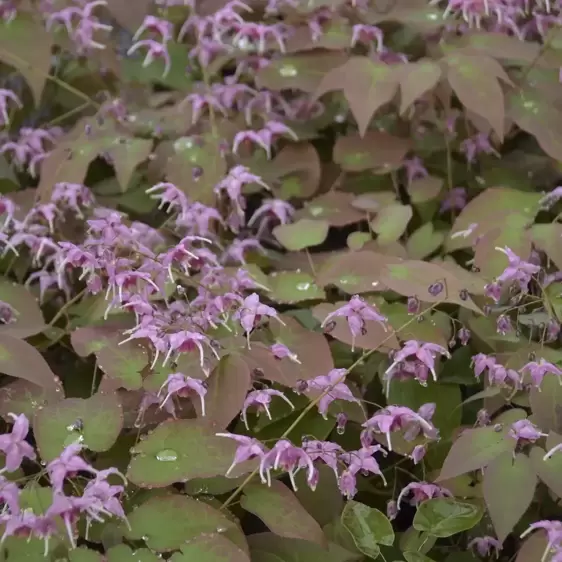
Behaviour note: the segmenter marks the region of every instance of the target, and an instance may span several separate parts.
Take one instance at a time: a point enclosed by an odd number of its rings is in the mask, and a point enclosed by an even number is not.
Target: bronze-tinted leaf
[[[126,191],[129,186],[131,178],[137,166],[146,160],[152,151],[152,141],[145,139],[123,138],[122,142],[117,143],[108,150],[108,153],[114,166],[117,179],[121,187],[122,191]]]
[[[268,486],[260,483],[256,484],[251,484],[244,489],[244,494],[241,500],[241,506],[261,519],[271,531],[280,536],[290,538],[302,539],[322,545],[326,545],[326,539],[320,526],[306,511],[292,491],[282,482],[275,480]]]
[[[343,90],[344,95],[348,102],[351,111],[358,125],[360,136],[364,136],[371,120],[376,111],[394,98],[398,88],[399,73],[394,67],[363,57],[356,56],[351,58],[341,66],[332,70],[324,76],[315,93],[315,97],[319,98],[327,92],[338,90]]]
[[[131,5],[128,0],[109,0],[107,3],[107,8],[111,14],[118,22],[122,26],[134,33],[140,26],[143,22],[144,18],[149,12],[151,4],[151,0],[136,0],[135,3],[134,9],[131,9]]]
[[[532,42],[528,40],[522,41],[517,37],[498,32],[473,30],[463,34],[456,43],[465,52],[469,54],[480,54],[495,58],[522,63],[532,63],[540,53],[540,44],[537,42]]]
[[[12,22],[4,21],[0,22],[0,61],[16,68],[24,77],[29,85],[35,99],[35,104],[39,105],[44,87],[48,77],[51,64],[51,50],[53,46],[53,35],[45,30],[45,26],[39,17],[33,18],[26,14],[20,13]]]
[[[36,298],[25,286],[10,282],[6,279],[0,279],[0,300],[10,305],[16,311],[15,322],[0,325],[0,334],[5,334],[19,338],[26,338],[41,332],[46,327],[42,312]]]
[[[447,78],[456,95],[466,108],[483,117],[497,133],[500,139],[503,139],[504,133],[505,107],[503,90],[500,85],[499,78],[507,84],[513,84],[500,64],[492,58],[481,55],[474,55],[455,53],[445,58],[448,67]]]
[[[277,91],[295,89],[310,93],[316,91],[324,76],[333,69],[342,65],[347,58],[345,54],[318,50],[295,55],[279,57],[257,73],[256,78],[256,83],[259,88],[265,88]]]
[[[381,131],[368,131],[364,137],[357,135],[350,135],[339,137],[334,146],[333,158],[335,163],[339,164],[344,171],[351,172],[358,172],[376,169],[383,171],[389,171],[400,166],[412,144],[408,139],[397,137]]]
[[[62,390],[59,380],[53,372],[43,357],[36,348],[25,341],[6,334],[0,334],[0,372],[15,378],[24,379],[28,381],[44,388],[48,395],[56,397]]]
[[[401,101],[400,112],[403,113],[417,100],[433,88],[438,82],[441,77],[441,67],[436,63],[428,59],[422,59],[414,63],[410,63],[403,66],[400,71],[400,81]]]
[[[234,418],[238,415],[241,410],[248,391],[251,389],[251,374],[249,366],[242,357],[233,354],[223,358],[207,380],[208,387],[205,402],[206,415],[201,420],[210,423],[218,431],[224,430]],[[198,416],[202,416],[201,407],[199,401],[195,399],[194,403]]]
[[[365,214],[353,208],[351,204],[355,197],[353,194],[332,190],[305,203],[304,208],[295,215],[295,219],[302,218],[323,219],[329,223],[332,227],[341,227],[358,222],[365,219]]]
[[[371,221],[370,226],[372,230],[377,236],[376,240],[378,244],[383,245],[397,241],[404,233],[413,215],[413,210],[411,206],[398,203],[394,203],[381,209],[377,214],[375,218]]]

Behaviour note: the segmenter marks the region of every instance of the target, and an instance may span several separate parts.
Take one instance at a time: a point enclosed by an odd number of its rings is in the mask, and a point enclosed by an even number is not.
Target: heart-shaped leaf
[[[39,333],[45,329],[46,325],[40,308],[37,299],[25,286],[16,284],[4,279],[0,281],[0,301],[4,302],[11,306],[15,313],[12,321],[0,326],[0,334],[6,334],[18,338],[25,338]]]
[[[301,219],[295,223],[277,226],[272,230],[275,237],[287,250],[298,251],[321,244],[325,241],[329,230],[329,222],[322,220]]]
[[[413,526],[419,531],[425,532],[437,537],[444,538],[451,536],[472,528],[478,524],[483,515],[483,509],[476,505],[457,501],[452,498],[434,498],[425,501],[419,506],[414,517]]]
[[[296,303],[307,300],[317,300],[324,299],[326,295],[323,289],[317,285],[314,279],[308,273],[287,271],[285,272],[274,272],[268,276],[268,285],[270,289],[268,296],[273,300],[279,303]]]

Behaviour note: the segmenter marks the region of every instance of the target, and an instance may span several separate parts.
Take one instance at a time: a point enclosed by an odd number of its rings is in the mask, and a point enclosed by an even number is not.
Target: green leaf
[[[153,140],[141,139],[133,139],[125,138],[118,144],[113,146],[108,152],[115,170],[116,176],[123,192],[127,190],[130,186],[131,179],[137,166],[146,160],[152,152]]]
[[[50,396],[55,397],[61,393],[62,389],[59,380],[50,368],[48,364],[36,348],[22,339],[18,339],[6,334],[0,334],[0,372],[15,378],[24,379],[43,388]]]
[[[0,60],[17,69],[25,78],[32,92],[38,107],[51,65],[51,52],[53,45],[53,34],[46,31],[43,22],[38,18],[34,18],[20,13],[12,22],[0,21]]]
[[[529,457],[534,471],[538,476],[548,487],[555,494],[562,499],[562,480],[560,476],[562,473],[562,455],[556,454],[544,461],[546,451],[540,447],[534,446],[529,453]]]
[[[277,536],[272,533],[259,533],[248,536],[248,542],[250,549],[252,562],[350,562],[362,559],[362,554],[350,552],[336,544],[330,543],[327,549],[312,542],[299,539],[290,539]]]
[[[50,461],[57,457],[65,447],[78,440],[89,449],[97,452],[108,451],[117,439],[123,426],[123,414],[121,404],[116,394],[106,394],[98,393],[88,399],[70,398],[48,405],[36,413],[33,422],[33,429],[39,451],[43,460]]]
[[[441,231],[435,231],[432,222],[427,222],[411,234],[406,243],[406,247],[409,257],[416,259],[423,259],[434,253],[441,245],[445,239],[445,233]]]
[[[478,506],[468,503],[460,502],[450,498],[434,498],[425,501],[419,506],[414,517],[413,525],[415,529],[432,535],[441,538],[445,538],[470,529],[479,523],[483,515],[483,510]]]
[[[214,430],[197,420],[172,420],[161,424],[138,443],[132,450],[133,457],[127,471],[128,480],[141,487],[162,488],[174,483],[189,480],[193,478],[207,478],[217,476],[224,476],[233,461],[236,446],[232,440],[216,436]],[[248,471],[242,464],[239,470],[233,470],[232,476],[236,477]]]
[[[22,339],[42,332],[46,327],[42,312],[39,306],[38,301],[27,287],[2,279],[0,282],[0,300],[10,305],[15,311],[15,322],[2,325],[0,325],[0,334],[5,334]]]
[[[77,548],[69,551],[69,562],[103,562],[103,557],[99,552],[82,547]]]
[[[250,562],[249,555],[231,541],[224,537],[216,534],[210,536],[206,535],[198,537],[181,546],[181,553],[174,553],[169,561],[174,562]]]
[[[554,431],[558,433],[562,433],[562,417],[560,411],[560,406],[562,403],[562,388],[558,376],[551,374],[547,374],[543,379],[540,388],[532,387],[529,396],[529,400],[535,423],[545,432]]]
[[[292,304],[307,300],[323,300],[326,296],[325,292],[316,283],[313,277],[306,273],[295,271],[272,272],[268,277],[268,285],[270,289],[269,297],[276,302]]]
[[[404,65],[400,73],[400,80],[401,100],[400,113],[403,114],[416,100],[420,98],[427,92],[435,87],[441,77],[441,68],[439,64],[429,59],[422,59],[416,62]]]
[[[98,348],[94,351],[97,359],[99,368],[103,371],[108,378],[117,382],[120,386],[129,390],[139,390],[142,386],[142,378],[141,373],[148,365],[149,362],[147,350],[141,345],[132,341],[121,344],[124,336],[119,337],[109,335],[100,343],[101,349]],[[94,343],[89,341],[88,345],[91,347]]]
[[[397,241],[404,233],[413,215],[413,211],[411,206],[397,203],[384,207],[371,222],[370,226],[373,232],[377,234],[377,242],[382,245]]]
[[[302,219],[294,223],[276,226],[273,230],[273,234],[278,241],[288,250],[293,251],[298,251],[321,244],[325,241],[329,230],[329,222],[321,220]]]
[[[120,544],[113,547],[109,548],[106,554],[107,558],[107,562],[161,562],[161,557],[157,554],[145,548],[138,549],[134,551],[128,546],[124,544]]]
[[[178,549],[187,542],[204,534],[223,534],[228,536],[229,531],[238,531],[238,526],[220,511],[204,502],[192,499],[184,495],[168,495],[152,497],[137,507],[127,516],[131,527],[127,537],[133,540],[143,540],[150,549],[162,552]]]
[[[274,480],[269,487],[263,484],[252,484],[245,487],[243,496],[241,500],[241,506],[261,519],[271,531],[280,536],[311,541],[324,546],[327,542],[318,523],[306,511],[290,489],[280,481]]]
[[[381,511],[350,499],[346,505],[341,516],[341,520],[343,525],[350,533],[358,549],[371,558],[375,559],[379,556],[380,552],[379,544],[390,546],[394,543],[395,536],[392,525],[386,516]]]
[[[508,436],[506,431],[498,431],[492,426],[464,430],[453,444],[445,460],[437,481],[447,480],[474,470],[482,469],[503,453],[512,452],[515,448],[516,440]]]
[[[405,552],[414,552],[424,554],[428,553],[432,549],[436,542],[437,538],[426,533],[420,532],[413,527],[409,527],[405,532],[401,534],[399,542],[399,549]]]
[[[483,491],[486,505],[494,526],[498,540],[502,543],[525,513],[533,500],[537,483],[537,478],[533,465],[527,456],[520,453],[513,457],[513,453],[507,452],[494,459],[484,470],[483,481]]]

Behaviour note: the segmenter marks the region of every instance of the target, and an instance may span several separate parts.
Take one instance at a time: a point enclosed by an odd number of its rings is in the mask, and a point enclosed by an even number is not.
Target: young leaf
[[[311,276],[306,273],[298,271],[282,271],[271,273],[268,277],[268,285],[270,288],[268,295],[274,302],[285,304],[292,304],[308,300],[323,300],[326,296],[324,290],[319,287]]]
[[[393,100],[398,88],[399,74],[393,66],[374,61],[365,56],[356,56],[351,58],[341,66],[332,70],[324,76],[314,95],[316,99],[328,92],[336,90],[343,90],[344,95],[348,102],[351,111],[358,125],[360,136],[364,136],[371,120],[376,111],[384,105]]]
[[[232,463],[237,446],[232,440],[215,436],[215,431],[198,420],[172,420],[161,424],[152,432],[142,439],[131,451],[133,456],[127,471],[128,479],[137,486],[144,487],[162,488],[177,482],[185,481],[194,478],[205,478],[224,475]],[[243,464],[238,471],[234,470],[233,478],[245,473]]]
[[[406,243],[406,248],[411,258],[421,260],[429,256],[437,250],[445,240],[445,233],[441,231],[435,231],[434,228],[433,223],[429,222],[423,225],[411,234]]]
[[[425,501],[419,506],[414,517],[413,525],[416,530],[421,531],[440,538],[446,538],[470,529],[477,525],[483,516],[483,509],[476,505],[468,503],[460,502],[452,498],[434,498]]]
[[[404,205],[397,203],[386,206],[382,209],[371,222],[370,226],[373,232],[377,234],[377,242],[382,245],[397,241],[404,233],[413,215],[413,211],[411,205]]]
[[[183,495],[167,494],[159,496],[152,497],[134,509],[128,516],[130,525],[129,538],[133,540],[144,540],[149,548],[160,552],[164,552],[177,549],[187,542],[204,534],[222,534],[228,537],[229,532],[237,531],[237,525],[223,513],[202,501],[195,500]]]
[[[499,63],[492,58],[481,55],[474,55],[455,52],[454,54],[447,56],[445,60],[448,67],[447,78],[456,95],[466,108],[484,118],[496,132],[501,140],[503,140],[504,132],[505,108],[503,91],[499,82],[499,78],[507,84],[513,84]]]
[[[18,339],[6,334],[0,334],[0,372],[15,378],[24,379],[45,389],[49,396],[56,397],[61,391],[60,381],[52,371],[48,364],[37,349],[22,339]]]
[[[33,422],[33,429],[39,451],[43,460],[50,461],[59,455],[65,447],[74,442],[78,441],[84,444],[87,448],[97,452],[107,451],[116,441],[121,431],[123,423],[123,414],[121,404],[116,394],[106,394],[98,393],[88,399],[70,398],[51,404],[36,412]],[[79,421],[80,429],[75,428]]]
[[[276,226],[273,230],[273,234],[278,241],[287,249],[293,251],[299,251],[304,249],[322,244],[328,235],[329,227],[329,223],[323,220],[302,219],[294,223]]]
[[[208,535],[201,535],[180,546],[180,552],[174,553],[170,559],[170,562],[251,562],[248,554],[230,540],[216,533]]]
[[[380,553],[380,544],[390,546],[394,543],[395,536],[392,525],[386,516],[381,511],[356,501],[350,500],[346,505],[341,516],[341,521],[343,525],[350,533],[358,549],[366,555],[372,558],[377,558]]]
[[[483,491],[486,505],[494,526],[498,540],[503,542],[527,510],[533,499],[537,482],[537,477],[532,463],[526,455],[519,453],[514,458],[512,452],[507,452],[498,456],[485,468],[483,478]]]
[[[27,287],[11,282],[4,278],[0,282],[0,300],[10,305],[16,311],[15,322],[8,323],[0,326],[0,334],[6,334],[10,336],[23,339],[41,332],[46,327],[42,312],[35,296],[31,293]]]
[[[516,440],[508,436],[505,431],[498,431],[492,426],[472,429],[465,429],[454,442],[444,462],[437,481],[447,480],[466,473],[483,468],[489,464],[503,453],[511,453],[515,448]]]
[[[355,197],[353,194],[332,190],[327,193],[321,195],[305,203],[304,208],[296,214],[296,218],[303,218],[322,219],[327,221],[332,227],[342,227],[365,220],[365,214],[352,207],[352,203]]]
[[[400,82],[401,100],[400,113],[403,114],[412,104],[435,86],[441,78],[441,67],[436,63],[429,59],[422,59],[414,63],[410,63],[405,65],[401,68],[399,76]]]
[[[271,487],[261,484],[252,484],[245,487],[243,496],[241,500],[241,506],[261,519],[274,534],[284,537],[307,540],[322,545],[326,545],[326,539],[318,523],[309,515],[289,488],[279,481],[273,480]]]

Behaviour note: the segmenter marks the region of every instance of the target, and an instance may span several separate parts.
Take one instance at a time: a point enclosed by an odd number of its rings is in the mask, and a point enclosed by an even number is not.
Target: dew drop
[[[320,206],[309,206],[308,209],[309,213],[313,216],[317,217],[323,214],[324,212],[324,208]]]
[[[293,65],[289,64],[285,64],[281,66],[279,70],[279,74],[283,77],[294,77],[298,75],[298,69]]]
[[[177,452],[171,449],[163,449],[165,450],[160,451],[156,454],[156,458],[158,461],[165,462],[173,462],[177,460],[178,456]]]
[[[219,533],[223,533],[227,531],[228,530],[224,527],[217,527],[216,532]]]
[[[302,282],[297,284],[296,285],[296,289],[300,291],[306,291],[310,289],[312,285],[311,283],[307,282]]]

